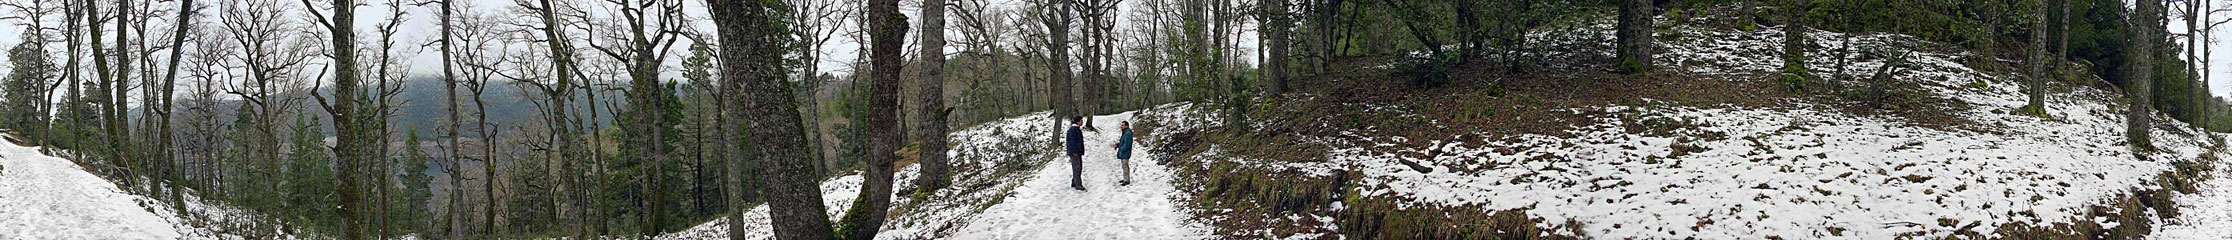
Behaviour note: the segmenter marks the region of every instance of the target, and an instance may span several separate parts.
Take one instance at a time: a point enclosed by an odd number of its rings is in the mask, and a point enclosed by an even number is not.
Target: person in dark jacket
[[[1082,184],[1081,175],[1082,169],[1082,157],[1085,153],[1085,148],[1083,134],[1080,128],[1084,117],[1073,117],[1072,121],[1072,125],[1068,130],[1065,141],[1072,171],[1073,179],[1072,184],[1074,189],[1082,191],[1086,190]]]
[[[1127,186],[1131,183],[1131,172],[1130,161],[1134,140],[1134,136],[1131,128],[1127,121],[1120,123],[1121,135],[1115,144],[1111,145],[1116,152],[1116,156],[1122,168],[1122,174],[1123,178],[1118,185]]]

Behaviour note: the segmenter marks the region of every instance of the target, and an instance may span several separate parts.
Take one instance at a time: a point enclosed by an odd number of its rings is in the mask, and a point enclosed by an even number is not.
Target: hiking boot
[[[1132,182],[1128,180],[1123,180],[1125,181],[1119,181],[1119,185],[1122,186],[1127,186]]]

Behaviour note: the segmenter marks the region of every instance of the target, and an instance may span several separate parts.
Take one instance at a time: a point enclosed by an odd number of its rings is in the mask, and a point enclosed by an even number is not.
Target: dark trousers
[[[1072,170],[1072,182],[1073,188],[1083,189],[1081,177],[1082,167],[1082,155],[1070,155],[1070,163]]]

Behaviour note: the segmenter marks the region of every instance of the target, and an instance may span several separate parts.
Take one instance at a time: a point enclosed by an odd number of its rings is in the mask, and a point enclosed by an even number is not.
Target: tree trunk
[[[1049,86],[1049,103],[1054,110],[1055,119],[1064,119],[1079,116],[1079,108],[1073,102],[1075,98],[1072,93],[1072,74],[1070,70],[1068,36],[1070,22],[1070,0],[1049,0],[1049,3],[1042,3],[1040,7],[1042,22],[1049,37],[1047,41],[1050,79]],[[1057,120],[1056,126],[1061,125],[1061,121]]]
[[[159,88],[159,97],[150,101],[156,102],[147,108],[156,109],[157,122],[159,131],[155,141],[156,145],[150,150],[157,152],[155,156],[158,162],[165,164],[163,175],[167,181],[172,183],[169,190],[171,203],[182,216],[187,213],[178,184],[179,180],[178,172],[174,169],[175,161],[171,145],[174,131],[171,126],[172,96],[177,77],[178,66],[183,50],[182,46],[191,23],[190,19],[194,14],[194,0],[182,0],[180,4],[178,17],[172,37],[171,54],[163,83]]]
[[[2186,44],[2183,49],[2188,61],[2187,68],[2183,69],[2189,79],[2199,79],[2201,74],[2199,71],[2201,64],[2206,59],[2198,58],[2198,53],[2203,45],[2199,40],[2201,35],[2210,33],[2201,31],[2199,17],[2203,16],[2201,8],[2203,1],[2185,1],[2187,9],[2184,17],[2187,31]],[[2203,131],[2204,122],[2199,121],[2206,116],[2203,106],[2212,99],[2203,94],[2207,85],[2201,85],[2197,87],[2188,87],[2187,92],[2191,105],[2188,110],[2191,114],[2191,126],[2198,131]],[[2043,53],[2043,49],[2038,49],[2037,52]],[[2190,80],[2191,81],[2206,81],[2204,80]],[[2033,99],[2038,98],[2035,93]],[[2043,27],[2043,23],[2037,26]]]
[[[724,141],[726,146],[744,149],[744,158],[729,160],[728,186],[741,186],[743,161],[758,161],[764,163],[759,172],[766,187],[763,191],[770,209],[769,213],[777,239],[828,239],[831,231],[816,179],[811,173],[813,166],[804,142],[800,119],[789,111],[796,107],[785,79],[779,56],[783,50],[779,40],[782,33],[763,27],[776,23],[774,12],[782,11],[770,1],[707,1],[720,37],[721,86],[733,100],[726,103],[737,106],[728,116],[748,121],[746,129],[728,123],[729,137],[744,134],[747,129],[754,143],[747,146],[736,141]],[[727,194],[730,221],[741,221],[743,214],[743,189],[730,189]],[[878,4],[879,20],[897,15],[895,1],[885,0]],[[744,224],[730,224],[730,239],[744,239]],[[880,43],[897,43],[896,39],[889,39]],[[888,187],[882,195],[888,198]],[[739,94],[747,92],[760,94]]]
[[[1288,90],[1287,68],[1290,57],[1289,50],[1293,22],[1287,6],[1287,0],[1262,0],[1264,12],[1269,20],[1265,26],[1269,30],[1263,31],[1267,37],[1265,41],[1268,56],[1263,67],[1265,78],[1269,81],[1268,88],[1270,94],[1275,95],[1282,94]]]
[[[898,0],[871,0],[868,6],[867,15],[871,38],[870,65],[870,82],[867,121],[867,129],[897,129],[900,108],[898,98],[901,68],[901,49],[906,26],[905,17],[898,12]],[[838,233],[840,238],[860,240],[873,239],[886,219],[892,191],[893,163],[904,135],[897,131],[876,131],[869,140],[867,157],[862,164],[863,187],[853,205],[847,211]]]
[[[1785,23],[1783,30],[1785,35],[1783,59],[1785,66],[1782,70],[1786,78],[1793,80],[1791,87],[1802,89],[1806,87],[1806,81],[1811,78],[1810,69],[1806,67],[1807,37],[1806,25],[1804,23],[1804,14],[1807,10],[1807,0],[1791,0],[1784,9],[1783,16]]]
[[[1652,17],[1656,12],[1651,0],[1623,0],[1619,10],[1619,19],[1617,29],[1618,56],[1620,60],[1618,68],[1622,73],[1636,73],[1647,72],[1652,68],[1653,36]]]
[[[438,13],[440,32],[439,48],[446,94],[445,103],[447,126],[447,143],[443,149],[447,150],[445,156],[449,161],[444,171],[449,177],[451,183],[447,213],[449,219],[446,223],[448,227],[447,236],[452,239],[464,239],[462,211],[462,182],[460,144],[462,120],[459,108],[458,80],[456,76],[454,38],[454,0],[440,0],[440,8]]]
[[[922,27],[919,33],[920,37],[920,52],[918,56],[924,59],[921,66],[917,97],[916,116],[923,121],[917,129],[919,135],[915,137],[919,141],[918,161],[921,165],[920,174],[915,184],[918,196],[928,196],[950,183],[950,173],[948,160],[946,156],[947,140],[947,113],[943,98],[945,80],[943,76],[945,39],[945,0],[923,0],[921,7]]]
[[[339,185],[338,195],[343,219],[340,236],[344,239],[366,239],[364,219],[368,213],[362,196],[364,187],[357,175],[364,171],[359,166],[372,160],[371,149],[379,144],[367,134],[377,130],[365,128],[369,114],[360,110],[364,101],[357,66],[354,32],[353,27],[355,2],[351,0],[334,0],[331,20],[326,21],[329,25],[332,66],[336,70],[333,94],[336,98],[329,102],[328,112],[334,123],[334,129],[338,136],[334,150],[340,170],[335,172]]]
[[[2028,94],[2028,102],[2023,109],[2023,113],[2039,116],[2046,116],[2044,99],[2046,79],[2049,75],[2047,68],[2054,59],[2050,57],[2046,47],[2048,43],[2046,34],[2048,9],[2047,4],[2038,4],[2034,9],[2034,16],[2031,28],[2029,53],[2030,59],[2028,69],[2029,74],[2024,91]]]
[[[2155,34],[2162,25],[2157,19],[2161,3],[2142,3],[2137,5],[2132,17],[2128,20],[2132,43],[2127,54],[2127,79],[2130,83],[2125,86],[2130,104],[2126,111],[2127,123],[2126,137],[2129,145],[2139,152],[2145,152],[2152,149],[2149,133],[2151,126],[2151,84],[2154,70],[2153,53],[2162,40]],[[2138,158],[2145,160],[2144,154],[2137,154]]]

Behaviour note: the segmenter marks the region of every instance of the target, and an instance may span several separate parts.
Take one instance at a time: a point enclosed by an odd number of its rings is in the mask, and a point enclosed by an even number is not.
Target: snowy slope
[[[2186,124],[2155,114],[2154,151],[2134,153],[2122,137],[2125,106],[2116,101],[2120,95],[2087,86],[2060,85],[2048,101],[2050,119],[2005,113],[2025,105],[2017,77],[1975,70],[1959,63],[1971,53],[1944,50],[1895,34],[1852,35],[1816,31],[1810,36],[1823,52],[1846,44],[1912,50],[1909,68],[1892,76],[1921,95],[1971,106],[1943,113],[1972,123],[1944,129],[1883,114],[1862,115],[1798,98],[1773,107],[1701,106],[1645,99],[1630,103],[1563,109],[1592,119],[1565,129],[1565,136],[1460,132],[1433,139],[1390,137],[1371,128],[1353,129],[1341,136],[1312,136],[1311,142],[1329,142],[1334,148],[1323,162],[1254,161],[1222,154],[1216,145],[1197,157],[1329,177],[1346,172],[1362,175],[1355,190],[1363,198],[1390,198],[1412,207],[1476,207],[1493,211],[1520,210],[1542,222],[1578,224],[1540,227],[1587,238],[1626,239],[1842,239],[1943,238],[1973,234],[1996,238],[2000,227],[2089,221],[2110,228],[2125,223],[2087,216],[2087,211],[2137,191],[2161,188],[2152,181],[2175,161],[2189,161],[2207,153],[2204,139]],[[1780,29],[1748,32],[1683,28],[1684,40],[1668,43],[1663,57],[1690,76],[1754,74],[1779,70]],[[2222,190],[2194,199],[2196,218],[2232,219],[2232,193]],[[1399,115],[1436,110],[1372,105],[1365,115]],[[1886,63],[1882,58],[1862,58],[1851,67],[1864,75]],[[1609,42],[1607,31],[1568,40],[1576,42]],[[2190,227],[2207,231],[2232,230],[2232,225]],[[1831,66],[1831,58],[1813,58],[1815,66]],[[2226,239],[2226,234],[2202,239]]]
[[[1543,227],[1564,235],[1609,239],[1861,239],[1999,237],[2002,228],[2084,222],[2110,228],[2126,224],[2115,219],[2090,217],[2088,211],[2132,195],[2134,191],[2163,189],[2154,180],[2178,161],[2189,161],[2208,153],[2205,138],[2183,123],[2155,114],[2154,151],[2134,152],[2122,138],[2125,106],[2117,100],[2120,94],[2081,84],[2056,83],[2045,118],[2006,113],[2025,104],[2018,77],[1982,71],[1961,64],[1979,56],[1891,34],[1851,35],[1812,31],[1817,52],[1849,45],[1913,51],[1908,70],[1893,74],[1894,80],[1930,101],[1956,102],[1966,106],[1942,112],[1962,122],[1938,125],[1892,115],[1856,113],[1828,104],[1798,98],[1772,107],[1693,105],[1654,100],[1564,109],[1591,118],[1557,136],[1456,132],[1430,140],[1385,136],[1368,127],[1339,136],[1309,136],[1305,142],[1330,145],[1323,162],[1262,161],[1223,155],[1217,145],[1190,157],[1315,175],[1356,174],[1352,199],[1396,199],[1405,207],[1472,207],[1495,211],[1520,210],[1544,223],[1575,224]],[[1139,185],[1112,189],[1105,148],[1096,148],[1086,167],[1089,192],[1068,191],[1067,165],[1038,150],[996,149],[1044,164],[1021,176],[964,178],[988,181],[996,194],[961,194],[965,206],[897,215],[885,238],[1040,239],[1205,239],[1212,228],[1188,219],[1186,207],[1170,200],[1185,193],[1171,189],[1168,169],[1150,164],[1135,164]],[[1678,27],[1687,38],[1665,44],[1671,71],[1697,76],[1735,76],[1780,70],[1781,30],[1770,29],[1747,32]],[[2232,179],[2205,183],[2203,193],[2177,197],[2183,217],[2156,221],[2153,231],[2162,239],[2232,239]],[[1005,142],[1050,142],[1046,116],[1042,113],[955,132],[955,159],[966,159]],[[1219,126],[1217,119],[1189,104],[1173,104],[1099,119],[1158,119],[1175,124],[1157,134]],[[824,190],[833,205],[846,203],[857,188],[857,177],[825,181]],[[1596,26],[1572,38],[1548,37],[1551,43],[1607,43],[1609,26]],[[1878,51],[1851,64],[1852,74],[1867,74],[1887,62]],[[676,236],[721,236],[726,227],[718,220]],[[1393,115],[1435,110],[1385,106],[1361,106]],[[765,217],[746,219],[757,234],[764,239]],[[1112,131],[1089,136],[1091,146],[1106,146]],[[1831,57],[1811,58],[1821,71],[1834,71]],[[1345,236],[1284,236],[1303,238],[1337,238]],[[1018,138],[986,138],[1004,133]]]
[[[2156,225],[2151,239],[2178,240],[2232,239],[2232,179],[2220,178],[2204,183],[2201,187],[2203,191],[2195,194],[2178,196],[2176,199],[2180,206],[2180,217],[2168,219],[2168,223]],[[2220,176],[2225,172],[2219,172]]]
[[[1136,121],[1132,112],[1093,117],[1103,131],[1086,131],[1088,151],[1084,166],[1086,192],[1069,189],[1070,171],[1066,158],[1055,159],[1059,147],[1046,144],[1052,142],[1051,119],[1044,112],[985,124],[954,132],[951,156],[957,166],[955,186],[939,193],[927,202],[913,202],[904,194],[894,197],[894,215],[878,239],[958,238],[962,239],[1204,239],[1207,227],[1187,221],[1188,217],[1172,199],[1180,194],[1170,184],[1169,171],[1147,159],[1154,157],[1142,147],[1134,150],[1133,185],[1116,186],[1120,175],[1111,147],[1120,133],[1114,130],[1118,121]],[[860,176],[847,175],[822,182],[823,199],[833,219],[838,218],[859,192]],[[680,232],[662,235],[656,239],[725,239],[729,231],[727,219],[717,219]],[[743,222],[747,239],[769,239],[771,234],[766,205],[759,205],[747,212]],[[905,166],[897,174],[895,186],[902,190],[916,175],[916,166]],[[997,169],[1012,166],[1037,166],[1004,176]]]
[[[125,193],[115,184],[86,171],[68,160],[42,154],[37,148],[0,143],[0,186],[0,239],[243,239],[241,237],[198,226],[176,214],[175,210],[154,199]],[[238,216],[237,210],[204,204],[188,196],[189,211],[206,218],[229,218]]]

